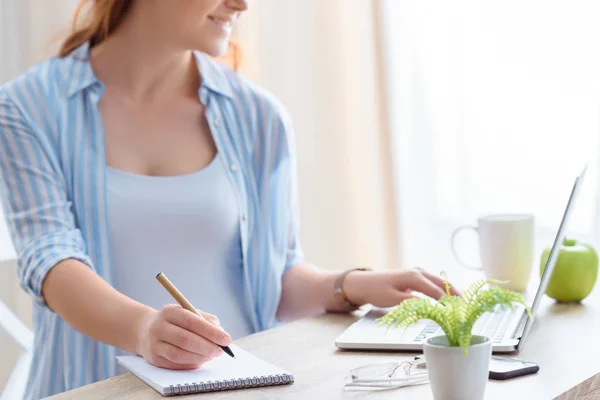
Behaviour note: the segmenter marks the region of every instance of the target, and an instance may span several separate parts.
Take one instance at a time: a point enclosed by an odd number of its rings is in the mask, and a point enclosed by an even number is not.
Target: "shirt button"
[[[246,219],[248,219],[246,214],[243,214],[242,217],[242,221],[244,221],[244,222],[248,220]]]
[[[214,116],[213,119],[213,125],[215,126],[219,126],[219,121],[218,117]]]
[[[232,172],[236,172],[238,171],[238,167],[237,164],[233,163],[230,164],[230,169]]]

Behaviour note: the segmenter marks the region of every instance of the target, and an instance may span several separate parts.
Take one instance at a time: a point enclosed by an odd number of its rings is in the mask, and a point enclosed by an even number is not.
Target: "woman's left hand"
[[[442,278],[419,268],[415,269],[371,272],[353,271],[346,276],[343,286],[343,290],[350,301],[356,304],[371,304],[377,307],[392,307],[409,298],[414,297],[413,292],[418,292],[437,300],[446,293],[445,283]],[[450,291],[452,295],[461,295],[451,284]]]

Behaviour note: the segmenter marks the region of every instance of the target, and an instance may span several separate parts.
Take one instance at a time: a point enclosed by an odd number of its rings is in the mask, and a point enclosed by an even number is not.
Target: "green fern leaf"
[[[485,285],[498,285],[507,282],[491,279],[481,279],[474,282],[464,291],[462,297],[451,295],[448,282],[442,272],[446,289],[446,295],[442,296],[437,302],[427,298],[413,298],[406,300],[394,307],[382,317],[378,319],[379,325],[387,325],[387,329],[394,328],[402,328],[406,329],[411,325],[423,319],[431,320],[438,324],[445,334],[451,346],[460,346],[466,356],[471,343],[473,327],[478,318],[486,312],[492,312],[498,307],[514,307],[514,303],[519,303],[525,306],[530,318],[532,318],[530,310],[519,293],[508,290],[495,286],[484,289]]]
[[[497,307],[509,307],[514,310],[514,303],[520,303],[525,307],[530,317],[532,317],[531,313],[527,305],[522,298],[520,294],[509,290],[498,287],[492,287],[478,294],[467,307],[465,318],[465,324],[464,329],[472,330],[473,326],[480,316],[487,312],[494,312]]]
[[[447,309],[440,303],[435,303],[428,299],[424,298],[412,298],[402,302],[382,317],[378,319],[379,325],[385,324],[388,328],[392,327],[399,328],[406,328],[412,324],[420,320],[425,319],[431,320],[440,326],[440,327],[449,337],[453,335],[452,325],[448,321]]]

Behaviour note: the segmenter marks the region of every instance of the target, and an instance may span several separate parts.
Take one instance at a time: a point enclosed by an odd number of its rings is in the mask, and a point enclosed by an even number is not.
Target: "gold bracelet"
[[[334,295],[342,307],[347,309],[354,310],[358,309],[361,306],[351,302],[347,297],[343,289],[343,284],[346,277],[350,272],[357,271],[372,271],[372,268],[355,268],[342,272],[336,279],[334,285]]]

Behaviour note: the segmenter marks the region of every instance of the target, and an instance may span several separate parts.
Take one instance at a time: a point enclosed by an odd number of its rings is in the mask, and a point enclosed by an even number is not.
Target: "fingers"
[[[407,291],[399,291],[397,290],[390,294],[389,298],[392,299],[390,306],[391,305],[395,305],[399,304],[405,300],[415,297],[414,295]]]
[[[166,324],[158,337],[159,340],[169,343],[185,351],[206,357],[211,359],[222,355],[222,351],[219,346],[201,336],[197,335],[174,324]],[[168,359],[172,358],[166,357]]]
[[[205,313],[198,315],[175,305],[167,305],[154,316],[152,322],[148,325],[146,333],[143,337],[140,351],[146,360],[157,366],[170,369],[186,369],[197,368],[206,362],[222,355],[223,351],[217,344],[229,343],[232,339],[219,325],[218,318],[211,314]]]
[[[224,331],[221,327],[217,326],[210,322],[205,318],[180,307],[170,307],[165,309],[165,316],[167,321],[206,339],[216,344],[226,346],[231,343],[231,336]]]
[[[424,294],[437,300],[445,294],[445,291],[431,281],[424,275],[420,271],[416,270],[411,270],[403,273],[402,278],[401,289],[408,290],[412,290],[417,291]]]
[[[420,268],[415,268],[423,275],[439,287],[444,291],[444,294],[446,292],[446,288],[445,283],[443,279]],[[456,289],[449,283],[450,293],[453,295],[457,296],[461,296],[461,293]]]
[[[200,311],[202,310],[197,310],[205,319],[211,323],[216,326],[221,327],[220,321],[218,317],[212,314],[206,312]]]
[[[437,300],[444,296],[445,292],[438,286],[423,276],[422,278],[415,281],[413,285],[414,290],[418,291],[424,294]]]
[[[185,370],[196,369],[202,366],[204,363],[192,364],[179,364],[171,361],[161,356],[154,356],[150,362],[152,364],[158,367],[175,370]]]
[[[162,341],[156,344],[156,355],[165,359],[172,363],[180,366],[200,365],[212,359],[212,357],[207,357],[202,355],[187,351],[172,344]]]

